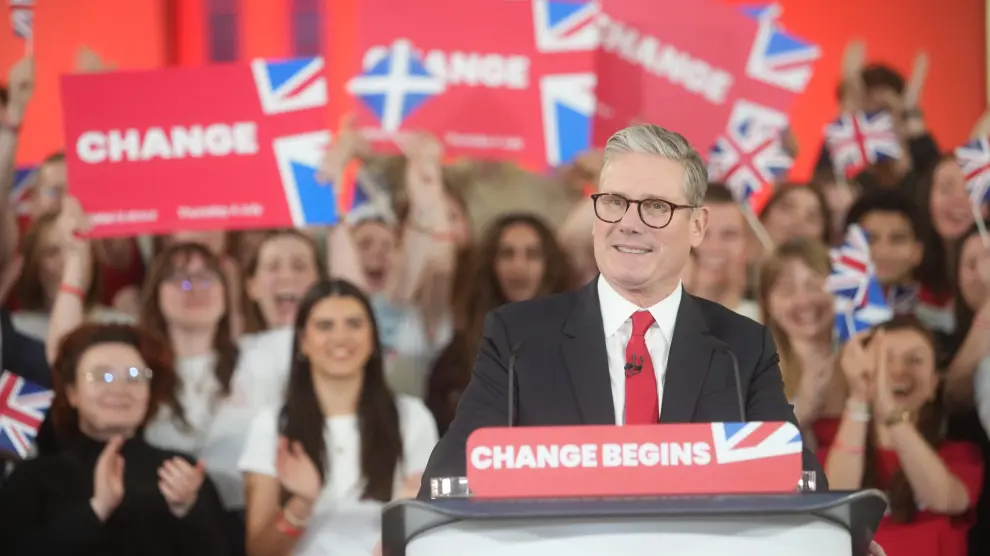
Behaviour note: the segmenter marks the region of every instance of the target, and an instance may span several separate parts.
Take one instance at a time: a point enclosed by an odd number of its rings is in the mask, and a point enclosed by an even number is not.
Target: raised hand
[[[24,113],[33,94],[35,83],[35,66],[33,57],[26,56],[14,64],[8,73],[9,95],[6,117],[8,124],[19,125],[23,119]]]
[[[801,376],[798,392],[799,399],[804,403],[811,414],[812,419],[816,416],[823,405],[832,379],[835,365],[838,359],[838,354],[832,354],[811,365],[806,363]]]
[[[298,441],[290,441],[284,437],[279,437],[276,458],[276,470],[277,476],[283,488],[293,495],[307,502],[314,503],[318,497],[323,487],[321,477],[316,466]]]
[[[874,414],[881,419],[889,418],[896,410],[897,406],[889,381],[887,359],[887,341],[885,332],[881,330],[876,333],[873,342],[873,354],[876,359],[875,367],[876,385],[873,400]]]
[[[56,236],[63,247],[71,253],[77,253],[88,249],[90,243],[86,238],[91,228],[90,220],[75,197],[67,196],[63,200],[61,210],[55,223]]]
[[[168,504],[170,510],[176,517],[183,518],[192,508],[196,502],[199,490],[203,483],[205,476],[205,469],[202,462],[192,465],[184,459],[179,457],[174,457],[169,460],[165,461],[158,470],[159,481],[158,486]]]
[[[916,108],[920,103],[924,85],[928,75],[929,63],[929,58],[926,52],[920,51],[915,57],[911,74],[903,96],[903,105],[905,109],[909,109]]]
[[[115,436],[107,443],[97,460],[94,472],[94,483],[93,496],[90,500],[90,504],[94,512],[101,521],[105,521],[116,509],[123,500],[124,492],[124,474],[125,462],[119,451],[124,441],[123,437]]]
[[[368,143],[353,126],[354,118],[353,113],[347,113],[341,117],[337,132],[331,141],[330,146],[323,159],[317,175],[318,179],[324,182],[331,182],[339,179],[349,161],[356,156],[364,156],[371,150]]]
[[[405,177],[407,190],[411,204],[421,208],[424,204],[438,202],[442,195],[442,179],[443,147],[436,138],[426,132],[416,132],[402,142],[401,147],[407,159],[406,173]]]
[[[867,347],[866,343],[868,335],[860,332],[849,339],[842,349],[840,363],[849,387],[849,397],[854,401],[865,404],[870,402],[873,396],[874,386],[875,366],[876,361],[873,355],[873,346]]]

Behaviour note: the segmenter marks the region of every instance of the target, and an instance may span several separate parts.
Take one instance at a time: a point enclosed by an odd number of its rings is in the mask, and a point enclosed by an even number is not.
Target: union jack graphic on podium
[[[33,451],[36,434],[52,402],[53,392],[5,370],[0,376],[0,450],[17,454],[21,458],[29,457]]]
[[[408,39],[397,39],[386,54],[376,59],[365,59],[365,68],[361,74],[352,78],[347,85],[348,92],[358,98],[377,118],[383,130],[391,132],[397,131],[405,120],[420,106],[429,99],[444,92],[446,88],[444,81],[439,77],[430,73]]]
[[[894,120],[888,112],[875,112],[871,113],[857,112],[853,114],[843,114],[839,119],[825,126],[826,143],[838,177],[851,178],[871,164],[885,160],[899,159],[902,155],[901,144],[894,128]]]
[[[962,168],[965,176],[967,189],[971,201],[974,206],[978,206],[990,200],[990,142],[984,137],[969,142],[955,150],[955,156]]]
[[[802,453],[803,445],[800,432],[793,424],[784,422],[750,422],[746,423],[712,423],[712,429],[716,462],[722,464],[758,460],[778,456]]]
[[[870,255],[868,238],[864,230],[858,225],[853,225],[848,228],[846,239],[842,246],[831,251],[832,270],[826,282],[826,289],[835,296],[836,332],[840,341],[845,341],[854,334],[890,320],[893,314],[875,273],[875,269]]]
[[[730,189],[738,202],[747,205],[752,196],[766,187],[770,187],[784,176],[793,164],[793,160],[784,147],[780,135],[780,130],[773,127],[764,125],[752,118],[736,123],[731,123],[725,134],[717,138],[709,156],[708,169],[711,181],[722,182]]]
[[[261,103],[263,113],[269,115],[316,108],[326,106],[328,99],[327,79],[324,73],[324,61],[322,57],[298,58],[279,61],[269,61],[261,59],[252,61],[251,68]]]
[[[821,51],[817,46],[784,30],[778,21],[783,9],[775,3],[770,5],[748,6],[742,9],[744,14],[757,21],[758,27],[756,38],[747,63],[746,73],[752,78],[796,93],[802,93],[806,88],[814,72],[814,63],[821,57]]]
[[[600,7],[597,2],[589,0],[536,0],[532,1],[534,27],[537,50],[542,53],[588,51],[597,48],[599,40],[599,30],[596,24],[596,19],[600,12]]]

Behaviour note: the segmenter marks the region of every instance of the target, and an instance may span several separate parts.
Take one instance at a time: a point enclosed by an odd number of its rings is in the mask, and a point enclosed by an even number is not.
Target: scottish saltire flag
[[[594,115],[596,75],[592,73],[568,74],[544,76],[540,83],[541,104],[548,164],[554,166],[569,163],[591,146],[591,121]]]
[[[852,225],[848,228],[846,239],[843,245],[831,251],[832,270],[826,282],[826,289],[834,296],[836,318],[835,327],[837,336],[840,341],[845,341],[854,334],[890,320],[893,314],[876,275],[875,269],[870,255],[868,238],[864,230],[858,225]]]
[[[972,204],[977,207],[990,200],[990,144],[987,137],[975,139],[956,149],[955,154],[957,160],[961,166],[966,180],[966,187]]]
[[[0,450],[16,454],[21,458],[28,458],[34,450],[34,443],[37,432],[52,402],[53,392],[8,371],[4,371],[0,376]]]
[[[301,227],[327,225],[334,224],[339,220],[338,201],[332,185],[320,181],[317,176],[325,153],[329,146],[330,138],[329,132],[322,131],[292,136],[276,138],[273,144],[275,158],[294,227]]]
[[[710,152],[708,166],[710,181],[726,183],[738,202],[747,205],[752,197],[782,179],[793,164],[793,159],[783,145],[780,134],[781,129],[766,125],[754,119],[731,123],[724,135],[718,137]]]
[[[885,160],[899,159],[902,155],[901,144],[895,130],[893,117],[887,112],[857,112],[853,114],[847,113],[825,127],[826,143],[838,177],[851,178],[871,164]]]
[[[585,51],[596,49],[599,41],[599,30],[595,20],[600,12],[600,4],[591,0],[532,0],[535,37],[537,50],[542,53]]]
[[[30,214],[31,209],[30,204],[31,185],[36,176],[37,167],[23,167],[15,170],[15,175],[10,200],[16,214],[21,215]]]
[[[712,423],[712,429],[716,462],[720,464],[750,461],[791,454],[801,453],[803,446],[800,431],[792,423],[768,422],[749,422],[745,423]]]
[[[431,74],[420,57],[414,50],[411,42],[404,39],[397,39],[382,57],[371,62],[361,74],[352,78],[347,85],[347,90],[371,111],[379,122],[382,130],[389,132],[396,132],[405,120],[419,107],[430,98],[443,93],[447,88],[442,77]]]
[[[11,27],[15,36],[25,40],[30,39],[33,35],[33,21],[35,4],[34,0],[8,0]]]
[[[325,73],[323,57],[309,57],[275,61],[259,59],[252,61],[251,68],[261,103],[263,113],[269,115],[321,107],[326,106],[328,98],[327,79]]]
[[[743,13],[758,22],[757,35],[746,66],[747,75],[754,79],[797,93],[802,93],[806,88],[814,72],[814,63],[821,57],[821,51],[817,46],[783,29],[778,20],[782,12],[781,6],[775,4],[742,7]]]

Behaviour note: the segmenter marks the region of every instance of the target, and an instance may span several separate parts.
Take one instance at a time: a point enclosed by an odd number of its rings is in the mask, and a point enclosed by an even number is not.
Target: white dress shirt
[[[604,330],[616,424],[623,425],[625,421],[625,383],[626,347],[632,333],[632,314],[643,309],[623,297],[600,274],[597,285]],[[653,364],[657,386],[658,406],[662,414],[662,404],[665,373],[677,315],[682,296],[682,286],[680,282],[671,294],[653,306],[646,308],[653,316],[656,322],[645,333],[645,341]]]

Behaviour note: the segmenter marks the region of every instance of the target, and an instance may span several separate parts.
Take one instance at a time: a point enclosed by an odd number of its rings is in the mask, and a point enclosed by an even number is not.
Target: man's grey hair
[[[690,205],[701,206],[705,197],[708,181],[706,165],[699,154],[681,134],[652,124],[641,124],[624,128],[611,136],[606,143],[602,166],[602,173],[614,157],[624,153],[635,153],[652,154],[681,163],[684,169],[685,180],[684,187],[685,196]]]

